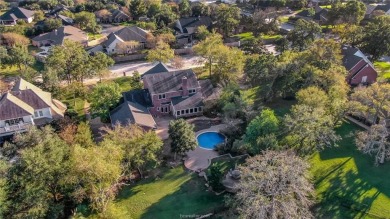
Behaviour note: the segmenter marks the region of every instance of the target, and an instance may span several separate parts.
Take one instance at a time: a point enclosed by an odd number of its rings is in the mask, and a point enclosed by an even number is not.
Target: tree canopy
[[[194,125],[188,123],[183,119],[176,119],[178,120],[174,120],[170,121],[169,126],[169,131],[168,129],[170,139],[171,141],[171,151],[175,153],[175,158],[177,154],[182,155],[186,152],[192,150],[194,150],[197,146],[197,141],[195,137],[194,129]]]
[[[313,203],[310,198],[313,191],[313,187],[310,183],[307,176],[309,167],[307,162],[288,151],[279,152],[267,151],[264,154],[255,156],[247,159],[244,165],[238,166],[241,178],[239,182],[236,186],[237,192],[227,203],[237,212],[239,217],[244,218],[313,218],[310,208]]]

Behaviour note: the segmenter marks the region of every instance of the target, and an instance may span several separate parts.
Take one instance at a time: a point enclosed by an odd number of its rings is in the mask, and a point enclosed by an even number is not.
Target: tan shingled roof
[[[34,114],[34,109],[30,106],[10,93],[5,93],[7,94],[4,94],[0,101],[0,119],[3,120],[9,119],[18,118],[25,116],[32,115]]]

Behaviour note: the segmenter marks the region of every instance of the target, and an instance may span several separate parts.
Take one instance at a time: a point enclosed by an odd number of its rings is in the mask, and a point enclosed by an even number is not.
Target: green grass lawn
[[[110,82],[114,82],[118,84],[120,88],[121,92],[129,91],[132,87],[131,86],[131,77],[129,76],[123,76],[125,77],[121,77],[113,79],[107,79],[102,81],[102,83]]]
[[[378,62],[374,62],[374,65],[375,67],[378,71],[380,77],[386,79],[390,79],[390,62],[376,61]]]
[[[88,40],[90,41],[102,38],[104,36],[102,34],[98,34],[88,33]]]
[[[316,190],[318,202],[319,203],[316,209],[316,218],[361,218],[362,216],[372,218],[376,216],[380,218],[389,218],[390,214],[390,163],[375,167],[373,158],[358,151],[354,143],[354,138],[349,134],[360,129],[352,124],[345,122],[337,131],[343,138],[338,148],[329,148],[317,154],[310,159],[312,166],[311,170]],[[369,215],[364,215],[365,211]]]
[[[255,38],[255,35],[254,37],[253,32],[243,32],[245,33],[241,33],[234,36],[241,38],[239,39],[241,40],[249,40]]]
[[[206,191],[205,181],[196,175],[186,172],[182,166],[172,169],[163,168],[159,178],[150,178],[139,181],[136,185],[126,187],[121,190],[116,200],[109,208],[108,212],[109,218],[123,219],[132,218],[138,218],[153,219],[157,218],[162,219],[180,218],[180,215],[197,215],[210,213],[217,208],[221,207],[223,203],[223,196],[217,196],[212,193]],[[96,214],[90,215],[86,212],[80,214],[89,218],[98,218]]]
[[[260,36],[263,38],[261,39],[268,40],[276,40],[282,38],[282,35],[278,34],[270,35],[265,34],[265,35]]]
[[[315,209],[315,218],[389,218],[390,214],[390,163],[379,166],[374,166],[374,158],[357,150],[354,140],[353,133],[362,129],[355,125],[345,121],[342,126],[337,129],[337,133],[343,138],[338,144],[338,147],[328,148],[312,156],[309,160],[312,166],[310,171],[315,188],[317,201]],[[278,99],[271,103],[267,103],[266,106],[272,108],[278,116],[282,116],[289,112],[291,106],[297,101]]]
[[[192,69],[196,75],[199,80],[209,79],[210,78],[209,69],[203,66],[199,67],[196,67]]]

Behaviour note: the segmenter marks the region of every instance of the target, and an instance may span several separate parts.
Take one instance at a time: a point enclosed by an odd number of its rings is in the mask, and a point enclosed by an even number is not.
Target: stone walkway
[[[201,148],[198,146],[195,150],[187,152],[187,157],[188,157],[184,162],[185,167],[193,171],[202,171],[207,168],[210,164],[211,160],[219,155],[216,151],[212,150],[208,150]],[[208,132],[212,131],[214,132],[218,132],[227,126],[225,124],[221,124],[219,125],[213,126],[207,129],[206,129],[196,132],[196,136],[204,132]]]

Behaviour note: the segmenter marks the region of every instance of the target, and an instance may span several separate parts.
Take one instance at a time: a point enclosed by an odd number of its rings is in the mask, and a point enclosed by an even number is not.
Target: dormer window
[[[191,94],[196,93],[196,89],[189,89],[189,94]]]
[[[166,97],[166,95],[164,94],[159,94],[158,97],[158,99],[165,99]]]
[[[34,112],[34,117],[36,118],[43,117],[43,111],[42,110],[38,110]]]

